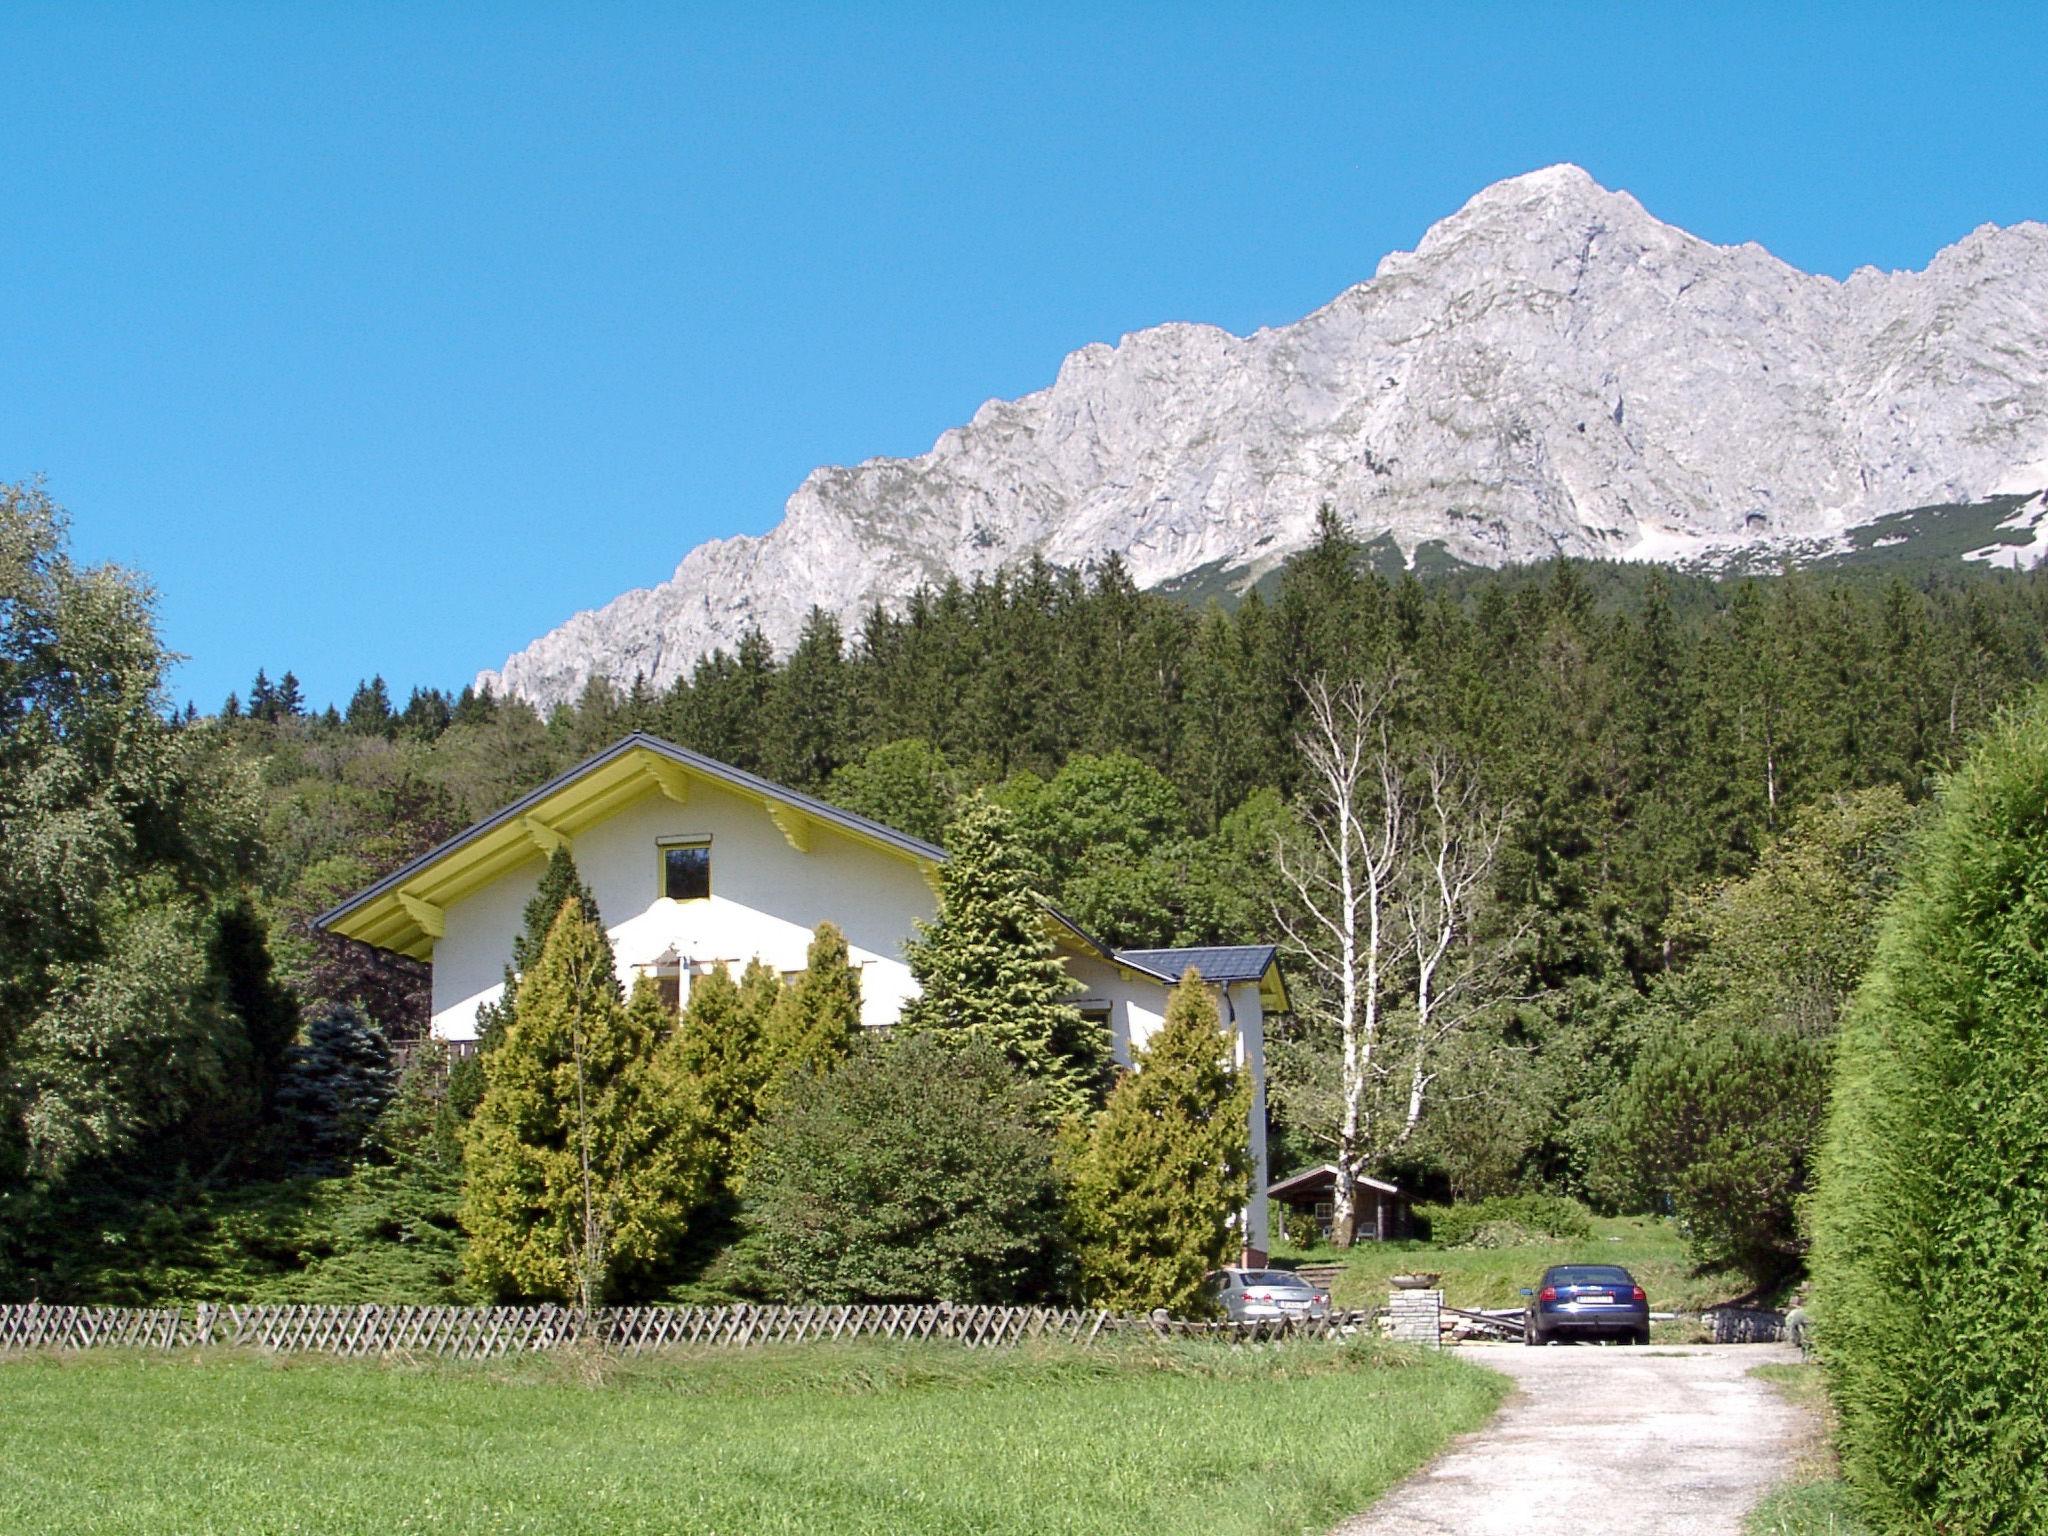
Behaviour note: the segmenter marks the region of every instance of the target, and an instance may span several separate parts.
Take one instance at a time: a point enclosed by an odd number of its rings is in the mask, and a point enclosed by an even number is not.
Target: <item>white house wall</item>
[[[1120,1065],[1131,1066],[1134,1055],[1163,1024],[1169,987],[1143,974],[1132,972],[1077,949],[1062,949],[1062,959],[1081,990],[1069,999],[1078,1009],[1108,1012],[1114,1057]],[[1238,982],[1226,988],[1211,988],[1223,1025],[1235,1033],[1238,1066],[1250,1074],[1254,1095],[1247,1126],[1252,1162],[1252,1199],[1245,1212],[1245,1246],[1261,1255],[1270,1252],[1270,1227],[1266,1187],[1269,1177],[1266,1137],[1266,1094],[1262,1007],[1256,982]]]
[[[812,823],[806,853],[791,846],[760,803],[694,779],[682,805],[654,790],[573,839],[571,850],[606,924],[626,986],[668,948],[699,964],[725,960],[737,971],[755,957],[783,972],[801,971],[816,924],[830,919],[847,935],[851,960],[861,969],[864,1024],[891,1024],[915,989],[902,953],[917,921],[932,918],[935,899],[915,865]],[[500,995],[504,966],[545,863],[538,857],[450,907],[433,958],[433,1032],[450,1040],[474,1039],[477,1008]],[[661,838],[705,836],[711,839],[711,897],[679,903],[661,896]]]

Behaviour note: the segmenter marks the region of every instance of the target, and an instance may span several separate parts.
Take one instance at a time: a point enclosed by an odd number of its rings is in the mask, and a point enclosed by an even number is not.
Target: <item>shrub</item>
[[[1739,1266],[1758,1286],[1772,1287],[1800,1267],[1806,1247],[1795,1212],[1810,1186],[1812,1155],[1824,1120],[1840,1014],[1870,961],[1880,913],[1893,887],[1899,850],[1914,815],[1896,789],[1886,787],[1835,798],[1808,809],[1747,878],[1717,887],[1689,907],[1672,929],[1679,949],[1696,952],[1688,964],[1660,979],[1643,1010],[1644,1038],[1629,1080],[1615,1100],[1617,1154],[1681,1220],[1691,1258],[1705,1267]]]
[[[916,1034],[889,1042],[866,1040],[827,1075],[800,1077],[754,1132],[746,1186],[751,1283],[789,1300],[827,1302],[1011,1302],[1043,1293],[1053,1285],[1061,1264],[1060,1213],[1051,1137],[1038,1127],[1045,1113],[1038,1088],[1026,1084],[988,1043]]]
[[[1590,1212],[1576,1201],[1564,1197],[1538,1194],[1518,1194],[1444,1206],[1418,1205],[1415,1214],[1429,1223],[1430,1240],[1439,1247],[1511,1247],[1517,1232],[1523,1242],[1537,1239],[1582,1240],[1592,1236]]]
[[[2048,694],[2040,694],[2001,723],[1944,789],[1936,821],[1916,850],[1881,935],[1875,962],[1845,1020],[1813,1214],[1816,1335],[1840,1419],[1843,1471],[1880,1522],[1893,1528],[1961,1533],[2032,1530],[2048,1527],[2048,1142],[2048,824]]]
[[[324,1007],[307,1023],[305,1043],[292,1047],[277,1094],[278,1106],[291,1136],[294,1161],[311,1173],[343,1172],[360,1152],[369,1133],[398,1088],[398,1074],[390,1044],[381,1030],[354,1004]]]
[[[1069,1165],[1071,1212],[1084,1294],[1091,1304],[1130,1312],[1164,1307],[1180,1316],[1193,1316],[1210,1304],[1204,1285],[1206,1275],[1226,1262],[1242,1240],[1235,1224],[1251,1191],[1247,1123],[1251,1107],[1250,1085],[1232,1063],[1232,1039],[1223,1032],[1209,991],[1191,968],[1170,996],[1163,1025],[1137,1053],[1136,1069],[1121,1078]]]

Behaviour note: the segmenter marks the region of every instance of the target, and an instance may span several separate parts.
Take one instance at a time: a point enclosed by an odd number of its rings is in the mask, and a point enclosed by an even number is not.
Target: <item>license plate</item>
[[[1578,1296],[1578,1301],[1583,1304],[1611,1305],[1613,1301],[1613,1296],[1605,1294],[1589,1294]]]

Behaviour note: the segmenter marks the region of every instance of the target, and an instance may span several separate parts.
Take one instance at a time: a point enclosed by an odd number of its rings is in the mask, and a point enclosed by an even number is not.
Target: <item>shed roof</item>
[[[1268,1196],[1284,1200],[1308,1197],[1334,1185],[1337,1171],[1335,1165],[1326,1163],[1291,1175],[1269,1185],[1267,1191]],[[1359,1183],[1386,1194],[1397,1195],[1402,1193],[1395,1184],[1368,1176],[1361,1176]]]

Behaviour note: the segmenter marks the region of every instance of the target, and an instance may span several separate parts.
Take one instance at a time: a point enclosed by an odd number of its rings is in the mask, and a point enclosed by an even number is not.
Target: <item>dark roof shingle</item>
[[[1268,944],[1154,949],[1129,949],[1117,951],[1117,960],[1176,982],[1187,968],[1193,967],[1205,982],[1227,983],[1261,980],[1273,963],[1277,946]]]

